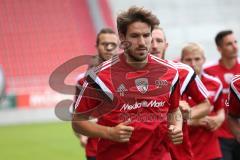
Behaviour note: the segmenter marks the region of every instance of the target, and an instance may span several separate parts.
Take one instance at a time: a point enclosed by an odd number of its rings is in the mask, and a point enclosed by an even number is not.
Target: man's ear
[[[165,50],[168,48],[169,44],[170,43],[166,42]]]
[[[217,50],[221,53],[222,52],[222,48],[219,46],[217,46]]]
[[[203,53],[203,58],[204,64],[206,62],[206,58]]]

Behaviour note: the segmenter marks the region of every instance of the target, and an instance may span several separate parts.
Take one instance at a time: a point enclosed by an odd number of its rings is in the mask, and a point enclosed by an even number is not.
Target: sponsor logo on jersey
[[[123,109],[123,111],[127,110],[131,110],[138,109],[144,107],[144,108],[153,107],[160,108],[158,107],[163,107],[165,103],[165,101],[159,101],[159,102],[155,100],[151,100],[150,102],[144,101],[140,102],[136,102],[133,104],[123,104],[123,105],[120,110],[122,111]]]
[[[157,87],[158,88],[162,88],[163,86],[167,86],[168,85],[168,81],[166,80],[157,80],[156,79],[155,84]]]
[[[147,92],[148,88],[148,79],[146,78],[139,78],[135,80],[135,84],[138,90],[139,91],[143,94]]]
[[[119,96],[124,96],[124,93],[128,91],[124,84],[122,84],[117,88],[117,92],[121,95]]]

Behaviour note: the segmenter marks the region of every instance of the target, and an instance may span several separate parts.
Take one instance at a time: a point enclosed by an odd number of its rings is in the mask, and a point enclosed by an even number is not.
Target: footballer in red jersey
[[[92,61],[89,65],[89,68],[95,67],[99,65],[103,62],[108,60],[109,59],[114,55],[117,54],[118,48],[118,38],[116,34],[112,29],[108,28],[102,28],[97,35],[96,42],[96,47],[98,54],[95,56],[93,56]],[[97,149],[98,138],[89,138],[83,135],[75,133],[79,138],[81,143],[82,147],[85,147],[85,153],[87,160],[94,160],[96,159]],[[77,79],[78,79],[78,83],[76,89],[76,95],[74,104],[75,104],[77,99],[80,92],[80,84],[79,80],[83,78],[85,74],[81,74]],[[98,119],[94,120],[96,122],[97,120]]]
[[[174,144],[178,144],[182,142],[182,119],[180,111],[178,107],[179,104],[180,92],[177,69],[165,61],[154,59],[148,52],[150,48],[151,40],[151,33],[153,26],[159,23],[158,19],[151,12],[142,8],[132,7],[128,11],[120,14],[117,19],[117,23],[120,39],[122,42],[130,44],[124,49],[124,53],[104,63],[89,74],[83,82],[83,88],[79,97],[76,103],[77,108],[72,121],[73,128],[78,132],[93,137],[99,137],[97,159],[114,159],[118,160],[131,159],[171,159],[170,155],[164,142],[165,138],[168,134]],[[161,142],[161,150],[157,154],[153,152],[153,147],[156,141]],[[99,121],[97,125],[87,121],[78,121],[85,118],[88,119],[92,117],[98,117]]]
[[[227,102],[229,92],[229,88],[231,80],[233,76],[240,73],[240,62],[238,58],[238,47],[237,40],[232,30],[225,30],[220,32],[216,35],[215,40],[217,47],[217,48],[221,55],[221,57],[219,61],[207,64],[204,68],[204,71],[208,74],[213,76],[219,78],[223,85],[223,96],[222,101]],[[217,133],[219,137],[223,158],[224,159],[228,160],[229,159],[240,159],[240,144],[236,141],[229,128],[227,120],[225,118],[225,120],[221,126],[218,130]],[[227,110],[226,105],[224,105],[225,113],[226,114],[227,114]]]
[[[211,110],[211,113],[207,116],[198,120],[200,122],[194,125],[190,125],[189,130],[189,134],[193,152],[194,156],[194,160],[200,160],[204,159],[208,160],[215,159],[220,159],[222,156],[219,143],[218,138],[215,132],[220,126],[224,120],[224,111],[221,104],[222,86],[221,82],[217,79],[204,73],[201,73],[201,80],[207,89],[209,93],[209,98],[211,103],[213,107]],[[188,101],[190,105],[195,105],[195,103],[190,100]]]
[[[199,78],[190,67],[184,64],[180,63],[175,63],[175,65],[174,65],[178,70],[180,79],[180,83],[181,97],[180,106],[182,109],[182,113],[185,120],[183,124],[183,131],[184,135],[183,139],[183,143],[179,145],[174,145],[170,142],[170,149],[172,157],[175,160],[190,160],[194,159],[194,156],[191,143],[189,136],[189,128],[187,124],[187,120],[190,119],[200,118],[208,114],[210,107],[208,100],[208,92],[203,84]],[[185,103],[184,103],[190,96],[196,103],[193,108],[190,109],[190,107],[186,107]]]
[[[165,53],[168,46],[168,43],[166,39],[165,33],[164,33],[162,28],[158,26],[154,26],[154,28],[152,32],[152,36],[151,49],[151,54],[162,59],[166,58],[165,57]]]
[[[179,73],[180,88],[180,92],[183,100],[188,96],[186,95],[192,95],[192,96],[195,100],[199,102],[199,106],[194,107],[191,111],[191,115],[189,114],[190,108],[183,108],[184,112],[181,114],[185,114],[186,119],[190,118],[202,117],[206,115],[210,109],[210,104],[208,103],[206,90],[204,86],[197,76],[195,74],[193,69],[187,65],[180,63],[169,61],[167,61],[176,67]],[[170,142],[166,143],[169,145],[172,158],[172,159],[179,160],[192,160],[193,158],[193,154],[190,141],[188,134],[188,131],[187,120],[185,120],[183,124],[183,143],[179,145],[174,145]],[[152,41],[151,54],[163,59],[168,45],[163,29],[158,26],[155,26],[153,31],[152,34]]]
[[[160,143],[167,135],[167,128],[166,124],[167,120],[167,113],[175,111],[178,106],[179,96],[179,87],[177,83],[177,70],[170,65],[162,61],[158,61],[148,56],[148,65],[141,70],[137,70],[128,65],[126,61],[125,57],[122,53],[119,58],[114,59],[114,61],[109,64],[104,65],[97,74],[97,79],[103,88],[116,97],[118,97],[118,102],[113,103],[115,107],[110,113],[106,114],[98,119],[98,124],[113,127],[121,123],[131,119],[129,126],[133,127],[134,131],[131,133],[131,137],[128,143],[124,143],[114,142],[114,140],[101,138],[98,144],[98,150],[97,159],[110,159],[114,155],[114,159],[128,159],[131,157],[134,159],[138,159],[142,157],[154,159],[164,157],[169,158],[169,154],[166,147],[162,143],[162,147],[157,157],[152,157],[152,148],[157,139]],[[88,89],[86,86],[85,90],[85,94],[78,102],[77,112],[84,112],[85,110],[89,110],[92,108],[84,108],[91,106],[97,106],[96,103],[101,103],[97,101],[86,99]],[[100,110],[96,110],[90,116],[97,116]],[[118,76],[110,75],[117,72]],[[158,70],[162,67],[162,71]],[[173,89],[173,93],[169,90]],[[102,106],[106,109],[107,106]]]
[[[208,90],[209,94],[209,99],[213,107],[209,115],[202,118],[198,119],[189,120],[190,124],[189,130],[189,134],[192,146],[194,157],[195,160],[199,160],[204,159],[208,160],[221,158],[221,152],[217,136],[214,131],[219,128],[224,120],[224,112],[223,105],[221,100],[222,90],[222,84],[218,79],[208,75],[202,72],[202,67],[205,62],[204,51],[200,45],[196,43],[188,43],[182,50],[181,59],[183,63],[187,64],[193,68],[196,74],[200,77],[202,82]],[[196,105],[196,102],[190,97],[188,97],[187,101],[190,106]]]
[[[230,82],[234,75],[240,73],[240,63],[238,59],[237,58],[237,50],[238,52],[237,42],[235,37],[232,32],[228,31],[230,32],[226,32],[224,38],[223,36],[222,42],[218,45],[223,45],[218,47],[220,51],[221,49],[222,57],[220,60],[216,62],[212,62],[208,64],[204,67],[204,72],[220,79],[223,85],[223,98],[224,104],[227,100],[229,91]],[[228,138],[233,138],[232,134],[229,132],[226,121],[225,121],[223,125],[218,132],[219,136],[219,137]],[[232,64],[232,66],[228,66],[225,61],[230,61],[228,62]],[[232,54],[227,55],[229,51]]]

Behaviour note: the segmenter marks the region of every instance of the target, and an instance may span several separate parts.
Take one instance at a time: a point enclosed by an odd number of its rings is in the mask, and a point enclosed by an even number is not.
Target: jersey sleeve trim
[[[195,80],[200,92],[201,92],[204,97],[207,98],[209,96],[208,92],[206,88],[203,84],[199,77],[196,75]]]
[[[84,92],[88,85],[88,82],[86,81],[85,80],[82,86],[81,90],[76,101],[75,105],[73,109],[74,110],[78,107],[82,98],[82,96]]]
[[[180,94],[181,92],[181,96],[183,94],[187,87],[189,83],[192,79],[193,78],[195,78],[196,74],[195,76],[194,70],[189,67],[188,69],[188,66],[185,65],[181,68],[186,68],[184,69],[188,70],[188,74],[183,83],[181,87]]]
[[[240,94],[238,90],[237,89],[234,84],[235,82],[240,80],[240,75],[238,78],[234,78],[232,82],[231,81],[230,89],[232,89],[232,90],[238,98],[240,101]]]
[[[214,102],[216,102],[222,92],[223,88],[223,86],[220,80],[217,78],[207,74],[204,72],[203,71],[202,75],[211,80],[218,84],[218,88],[216,93],[214,97]]]
[[[114,97],[112,92],[105,84],[97,74],[94,74],[96,73],[92,71],[90,72],[89,73],[87,77],[87,80],[90,81],[90,82],[95,84],[97,88],[102,90],[105,95],[113,101]]]
[[[169,94],[170,96],[173,92],[175,88],[175,86],[179,81],[179,77],[178,72],[177,72],[172,82],[171,87],[170,94]]]

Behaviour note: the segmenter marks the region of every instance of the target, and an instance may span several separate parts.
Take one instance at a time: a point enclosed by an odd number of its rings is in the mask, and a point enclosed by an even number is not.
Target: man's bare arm
[[[100,125],[96,123],[93,123],[89,121],[80,121],[76,115],[73,116],[72,124],[73,130],[78,133],[89,137],[97,137],[111,140],[119,142],[128,142],[130,139],[132,132],[134,129],[134,128],[130,126],[126,126],[131,122],[129,121],[127,121],[119,124],[113,127],[111,127]]]
[[[179,108],[176,111],[169,113],[168,118],[169,128],[168,130],[170,139],[171,139],[174,144],[181,144],[183,140],[183,136],[182,127],[183,120],[181,112]]]

